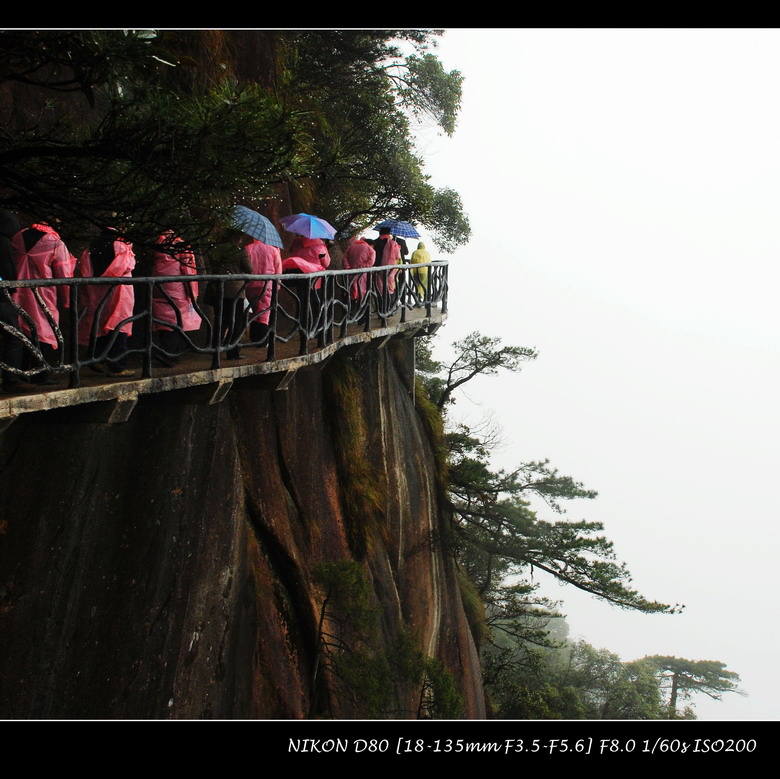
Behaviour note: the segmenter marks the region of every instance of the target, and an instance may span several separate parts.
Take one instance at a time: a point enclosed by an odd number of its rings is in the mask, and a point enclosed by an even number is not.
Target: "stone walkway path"
[[[431,317],[427,318],[424,307],[406,311],[406,322],[401,322],[400,312],[388,319],[385,328],[376,317],[372,318],[371,330],[366,333],[362,324],[349,325],[346,337],[339,339],[339,328],[334,328],[334,343],[318,349],[316,338],[309,341],[309,354],[299,356],[300,340],[296,334],[288,343],[277,342],[275,358],[272,362],[267,361],[267,348],[242,347],[240,360],[227,360],[223,354],[220,369],[212,369],[212,354],[189,353],[182,356],[176,366],[166,368],[154,361],[152,378],[142,379],[142,354],[130,355],[129,367],[136,375],[129,378],[113,378],[92,372],[89,368],[81,368],[81,387],[69,388],[66,374],[56,385],[41,387],[26,385],[24,390],[12,393],[0,393],[0,430],[4,419],[8,424],[20,414],[90,403],[117,402],[135,402],[139,395],[176,390],[201,388],[207,396],[213,387],[214,398],[219,398],[222,387],[228,387],[233,380],[255,376],[271,376],[281,389],[298,369],[324,361],[344,346],[365,344],[378,339],[386,340],[403,332],[409,337],[435,331],[447,318],[437,309],[433,309]]]

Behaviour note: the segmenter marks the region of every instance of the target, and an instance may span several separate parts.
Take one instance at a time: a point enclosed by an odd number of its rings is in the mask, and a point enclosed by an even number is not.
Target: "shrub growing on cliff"
[[[371,717],[376,717],[391,706],[391,692],[388,684],[389,668],[385,656],[375,648],[381,644],[380,609],[374,602],[372,593],[361,564],[351,560],[345,560],[338,563],[318,565],[314,573],[324,592],[318,623],[319,655],[315,665],[312,687],[315,691],[321,682],[319,673],[322,668],[336,681],[330,692],[346,699],[361,713]]]
[[[424,682],[421,694],[421,705],[417,715],[432,719],[457,719],[463,711],[463,698],[457,690],[454,680],[441,661],[435,658],[424,658]]]
[[[375,535],[381,537],[386,533],[384,481],[372,457],[372,441],[362,402],[362,380],[351,360],[336,356],[331,362],[324,374],[324,389],[329,401],[329,407],[333,409],[331,435],[339,468],[342,503],[344,507],[350,549],[357,559],[363,559]]]
[[[328,693],[345,701],[359,717],[405,717],[412,714],[420,718],[454,718],[462,714],[463,702],[451,675],[440,661],[426,656],[416,645],[414,637],[400,627],[387,639],[381,625],[382,607],[377,604],[362,565],[352,560],[344,560],[337,563],[322,564],[315,569],[315,575],[324,592],[318,624],[320,656],[315,667],[313,689],[320,683],[319,669],[323,668],[333,681]],[[404,702],[418,700],[415,708]]]

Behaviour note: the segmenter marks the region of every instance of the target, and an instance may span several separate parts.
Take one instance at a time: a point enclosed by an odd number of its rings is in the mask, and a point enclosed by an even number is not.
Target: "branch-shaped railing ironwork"
[[[297,341],[299,356],[348,336],[350,326],[365,332],[387,327],[394,316],[403,324],[411,310],[422,309],[429,318],[434,309],[446,314],[448,285],[446,260],[432,263],[373,267],[356,270],[333,270],[310,274],[254,275],[243,274],[183,276],[73,278],[0,281],[0,369],[4,377],[25,381],[68,375],[70,387],[80,387],[81,370],[121,361],[133,355],[141,357],[143,378],[152,378],[155,361],[167,366],[187,352],[211,356],[210,368],[217,369],[244,347],[265,347],[267,361],[275,361],[277,344]],[[132,314],[105,329],[106,314],[114,309],[119,287],[132,286],[135,300]],[[61,317],[45,303],[40,289],[67,287],[67,305]],[[184,302],[202,319],[198,330],[185,330],[181,308]],[[35,303],[17,301],[19,289],[31,288]],[[155,339],[154,333],[176,333],[174,349],[171,340]],[[132,335],[123,348],[119,333],[132,327]],[[41,337],[44,329],[49,343],[45,348]]]

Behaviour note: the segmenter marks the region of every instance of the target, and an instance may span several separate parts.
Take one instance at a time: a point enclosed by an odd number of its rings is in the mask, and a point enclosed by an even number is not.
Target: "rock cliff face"
[[[338,664],[340,656],[384,662],[394,692],[378,716],[413,716],[432,709],[430,676],[413,668],[425,657],[439,660],[463,701],[462,716],[484,717],[479,665],[452,564],[441,541],[444,528],[432,451],[403,371],[412,340],[354,354],[340,354],[324,367],[299,372],[290,390],[273,393],[251,378],[238,381],[224,402],[214,405],[186,405],[172,392],[143,398],[127,422],[112,425],[81,422],[71,408],[22,416],[1,435],[0,448],[0,718],[283,718],[367,716],[367,691]],[[323,564],[344,564],[368,587],[368,612],[376,616],[374,636],[351,624],[349,590],[340,603]],[[399,646],[412,651],[399,672]]]

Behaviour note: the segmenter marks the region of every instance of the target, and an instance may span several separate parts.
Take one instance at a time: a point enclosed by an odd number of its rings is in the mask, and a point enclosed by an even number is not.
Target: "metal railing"
[[[67,375],[70,387],[80,387],[81,369],[123,361],[133,355],[141,356],[143,378],[152,378],[155,361],[165,365],[188,353],[211,355],[211,369],[217,369],[238,350],[247,347],[266,348],[265,360],[276,360],[276,344],[298,340],[298,355],[308,354],[314,341],[318,349],[347,336],[351,324],[365,332],[388,327],[390,318],[398,315],[402,324],[410,311],[422,308],[428,318],[435,309],[447,313],[448,265],[447,261],[374,267],[357,270],[334,270],[310,274],[290,273],[279,275],[216,275],[53,279],[0,281],[0,369],[5,377],[30,381]],[[102,321],[115,302],[116,291],[121,285],[134,287],[133,314],[116,323],[110,331],[99,336]],[[189,303],[202,320],[199,330],[184,330],[180,306],[170,293],[180,284]],[[62,288],[57,295],[68,301],[61,316],[47,305],[41,290]],[[30,301],[20,306],[17,289],[31,288],[37,311],[31,311]],[[175,333],[176,348],[167,347],[153,336],[161,331]],[[120,330],[131,323],[133,331],[125,349],[121,347]],[[43,345],[37,319],[46,323],[47,336],[57,345]],[[166,320],[154,316],[154,300],[167,311]],[[92,326],[85,327],[85,314],[92,316]]]

